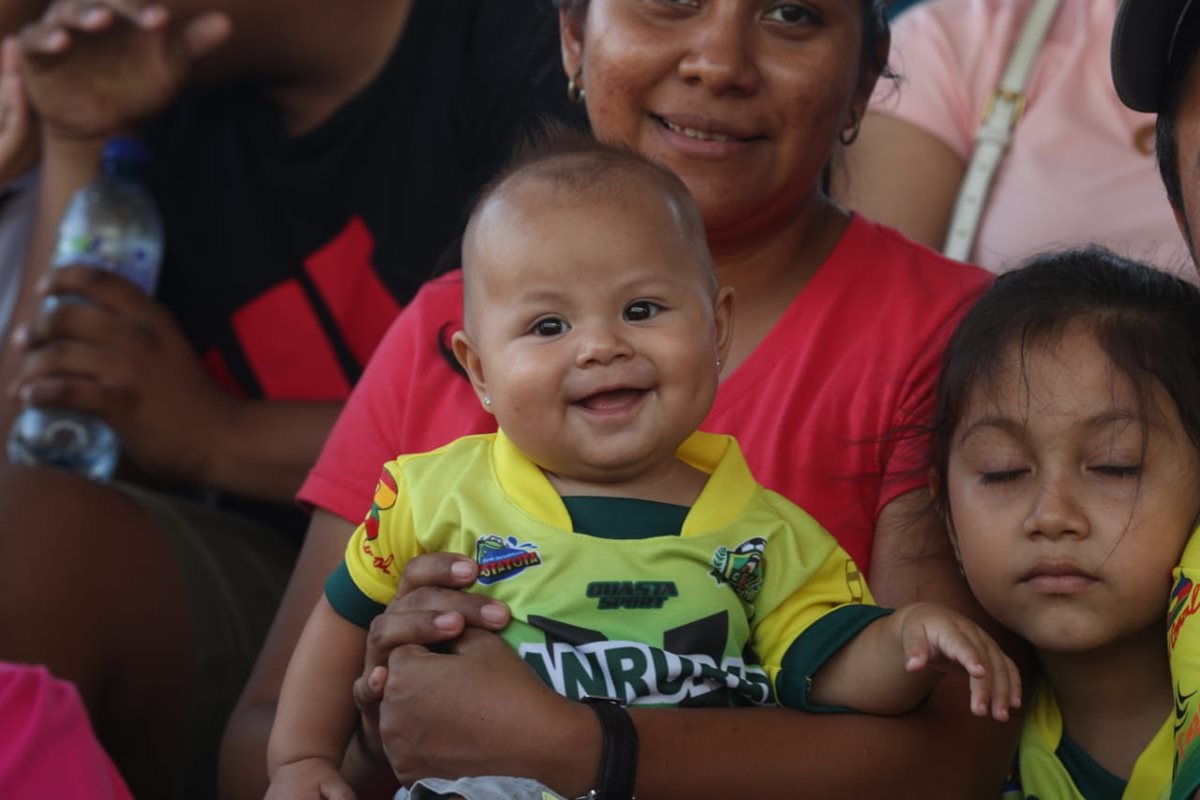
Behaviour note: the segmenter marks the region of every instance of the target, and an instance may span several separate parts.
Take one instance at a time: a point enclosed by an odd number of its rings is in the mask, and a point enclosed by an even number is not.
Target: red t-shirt
[[[855,216],[833,252],[750,357],[722,382],[703,430],[735,435],[758,482],[796,502],[829,530],[868,575],[876,520],[881,510],[899,495],[927,485],[923,436],[913,436],[913,426],[928,421],[942,351],[955,322],[992,279],[986,271],[948,260],[886,228]],[[494,431],[495,420],[483,411],[467,380],[450,367],[438,346],[461,327],[461,275],[455,272],[428,283],[392,325],[371,360],[299,494],[300,500],[357,523],[369,509],[381,464],[400,454],[434,449],[462,435]]]

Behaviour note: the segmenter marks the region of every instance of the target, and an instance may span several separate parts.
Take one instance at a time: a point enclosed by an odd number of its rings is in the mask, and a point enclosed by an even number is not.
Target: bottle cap
[[[127,137],[119,137],[108,140],[102,154],[102,162],[118,162],[138,167],[145,167],[150,162],[150,152],[145,143],[138,139]]]

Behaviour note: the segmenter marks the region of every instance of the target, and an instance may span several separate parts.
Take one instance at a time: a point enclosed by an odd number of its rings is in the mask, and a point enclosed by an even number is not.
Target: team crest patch
[[[519,543],[516,537],[510,536],[504,538],[498,535],[491,534],[478,538],[476,546],[476,560],[480,566],[478,582],[488,585],[515,577],[527,569],[542,563],[535,543]]]
[[[718,547],[712,557],[712,568],[709,574],[720,584],[728,584],[743,602],[751,605],[762,587],[765,574],[765,554],[766,538],[757,537],[746,540],[732,549],[725,546]]]
[[[367,540],[374,540],[378,537],[381,512],[390,508],[396,503],[398,493],[395,479],[385,467],[376,486],[372,504],[364,523]]]

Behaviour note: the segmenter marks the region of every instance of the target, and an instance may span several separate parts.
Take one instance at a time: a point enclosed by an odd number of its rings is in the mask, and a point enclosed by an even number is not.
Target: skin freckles
[[[821,0],[803,5],[757,0],[709,0],[695,4],[664,0],[592,0],[586,14],[587,47],[579,23],[564,13],[562,28],[565,67],[570,75],[581,69],[589,116],[598,137],[621,142],[669,167],[684,180],[702,210],[711,243],[762,228],[777,228],[782,220],[815,212],[821,201],[818,176],[839,132],[863,113],[869,84],[858,72],[862,23],[857,0]]]

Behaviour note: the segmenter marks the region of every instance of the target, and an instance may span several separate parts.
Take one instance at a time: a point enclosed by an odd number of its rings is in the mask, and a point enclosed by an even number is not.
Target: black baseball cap
[[[1200,0],[1122,0],[1116,18],[1111,45],[1111,58],[1113,78],[1118,95],[1127,106],[1138,111],[1157,113],[1163,104],[1172,62],[1180,58],[1191,58],[1200,43],[1200,38],[1191,33],[1196,27],[1183,25],[1185,18],[1200,13]]]

